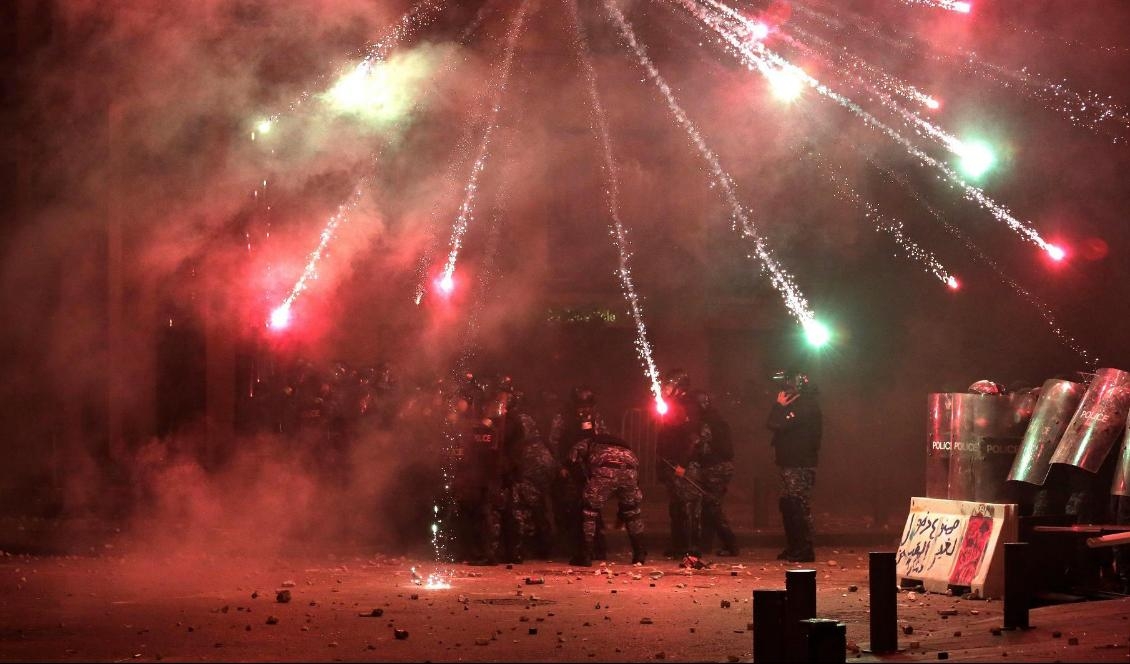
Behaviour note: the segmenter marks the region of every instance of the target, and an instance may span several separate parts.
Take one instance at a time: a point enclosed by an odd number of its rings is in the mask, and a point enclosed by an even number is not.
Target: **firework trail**
[[[499,80],[492,102],[489,120],[479,145],[478,155],[472,165],[471,172],[464,191],[464,197],[453,225],[450,242],[450,250],[438,283],[443,290],[449,291],[453,286],[453,275],[466,231],[473,217],[474,206],[477,194],[479,178],[484,170],[490,154],[491,139],[497,124],[506,90],[518,40],[524,24],[529,0],[522,0],[507,34],[507,40],[499,75]]]
[[[420,304],[427,289],[428,272],[438,238],[438,230],[443,200],[438,197],[433,201],[426,230],[427,236],[416,269],[417,283],[414,293],[413,300],[416,305]],[[480,114],[465,121],[461,135],[452,151],[445,170],[444,181],[455,188],[459,185],[458,174],[465,166],[470,157],[474,131],[477,126],[482,123],[484,117]],[[495,10],[493,1],[481,6],[474,18],[461,33],[458,40],[463,45],[482,25],[487,15]],[[454,61],[454,54],[449,54],[439,68],[441,72],[451,71]],[[480,91],[472,107],[479,107],[486,91]],[[434,93],[434,88],[428,92]]]
[[[318,244],[309,256],[306,264],[299,278],[281,305],[272,311],[267,326],[278,329],[284,328],[290,323],[292,306],[299,295],[307,289],[309,282],[318,278],[318,266],[329,243],[335,236],[338,227],[349,219],[349,215],[357,206],[363,194],[364,178],[355,189],[354,193],[350,199],[338,206],[337,212],[329,218],[320,234]]]
[[[971,12],[972,8],[971,2],[960,0],[901,0],[901,3],[912,6],[921,6],[940,9],[967,14]]]
[[[958,288],[958,281],[931,252],[923,248],[907,236],[902,221],[891,220],[881,214],[876,205],[862,198],[849,181],[824,159],[822,155],[814,150],[810,150],[804,155],[818,167],[818,169],[831,184],[836,195],[864,210],[864,217],[873,223],[876,230],[888,234],[902,250],[906,256],[916,261],[943,284],[952,289]]]
[[[508,205],[511,178],[508,169],[504,167],[502,177],[496,196],[496,206],[489,219],[487,240],[473,300],[460,348],[460,353],[451,374],[455,381],[459,381],[466,375],[477,352],[481,317],[492,286],[500,276],[496,265],[504,212]],[[455,500],[452,484],[456,477],[460,445],[456,404],[457,396],[450,396],[443,431],[445,446],[441,459],[441,472],[443,480],[442,498],[433,505],[434,520],[431,526],[432,544],[437,565],[453,562],[453,554],[449,547],[456,537],[446,526],[446,520],[455,513]],[[429,587],[451,587],[447,582],[452,576],[452,569],[440,569],[428,576]]]
[[[784,300],[785,306],[806,331],[813,329],[818,323],[804,296],[790,274],[777,262],[738,198],[733,181],[723,169],[718,159],[679,104],[670,88],[639,43],[633,30],[619,9],[609,0],[605,0],[605,9],[619,30],[638,63],[663,95],[669,108],[676,120],[685,130],[707,164],[731,211],[732,227],[739,231],[740,235],[753,243],[753,254],[748,257],[756,257],[763,271]]]
[[[694,0],[670,0],[680,5],[729,44],[728,50],[746,64],[749,69],[755,69],[772,83],[783,76],[802,83],[855,114],[868,126],[882,133],[900,145],[920,162],[941,172],[952,186],[960,190],[966,199],[975,202],[1023,238],[1031,242],[1057,260],[1063,257],[1062,249],[1048,242],[1032,227],[1016,218],[1009,209],[986,195],[983,190],[967,183],[955,170],[916,147],[907,139],[853,101],[829,88],[760,43],[743,40],[731,25],[732,20],[699,6]],[[736,14],[734,10],[715,0],[704,1],[729,17]]]
[[[602,151],[605,182],[605,201],[611,222],[609,230],[619,255],[619,267],[616,273],[619,279],[623,297],[627,303],[636,328],[635,347],[648,379],[656,405],[660,410],[664,409],[659,376],[643,317],[642,305],[630,271],[631,251],[626,229],[620,217],[618,172],[615,163],[613,147],[608,128],[607,117],[598,93],[596,73],[590,59],[587,39],[580,18],[576,0],[565,0],[573,28],[576,53],[588,87],[589,109],[593,124],[593,129]]]
[[[926,201],[914,188],[905,176],[875,162],[868,158],[868,163],[879,171],[890,181],[896,184],[926,210],[929,215],[936,221],[952,236],[962,243],[976,260],[992,270],[1001,281],[1035,309],[1038,314],[1061,344],[1075,353],[1084,363],[1085,367],[1094,368],[1098,366],[1099,358],[1086,349],[1073,337],[1064,331],[1054,316],[1049,306],[1005,273],[999,264],[981,250],[972,239],[948,221],[943,213]]]
[[[796,3],[792,6],[797,14],[819,22],[831,29],[841,31],[851,28],[884,44],[912,55],[929,59],[948,67],[954,67],[1009,90],[1015,90],[1027,98],[1042,104],[1044,108],[1058,114],[1072,125],[1109,138],[1113,144],[1127,144],[1130,131],[1130,110],[1125,105],[1114,102],[1112,96],[1089,90],[1084,92],[1077,91],[1067,85],[1067,81],[1055,82],[1030,71],[1028,67],[1016,70],[985,61],[974,52],[957,48],[957,55],[941,54],[922,47],[914,36],[889,36],[872,20],[861,15],[849,13],[837,7],[836,11],[847,13],[853,20],[844,22],[806,4]]]

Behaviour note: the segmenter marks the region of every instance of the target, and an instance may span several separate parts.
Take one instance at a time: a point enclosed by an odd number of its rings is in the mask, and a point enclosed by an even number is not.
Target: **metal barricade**
[[[656,469],[656,445],[658,425],[658,421],[650,409],[633,408],[624,412],[621,419],[620,436],[630,444],[631,448],[637,456],[640,463],[639,478],[640,488],[645,490],[655,488],[658,484]]]

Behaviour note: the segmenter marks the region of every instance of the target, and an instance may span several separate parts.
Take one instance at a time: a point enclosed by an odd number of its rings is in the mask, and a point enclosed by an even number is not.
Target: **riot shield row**
[[[1119,444],[1111,494],[1130,497],[1130,437],[1126,425],[1130,404],[1130,372],[1109,368],[1098,369],[1089,384],[1057,379],[1048,380],[1039,389],[1003,394],[965,393],[932,393],[928,398],[927,497],[993,503],[1016,502],[1017,491],[1024,485],[1043,486],[1053,464],[1066,464],[1096,475]]]

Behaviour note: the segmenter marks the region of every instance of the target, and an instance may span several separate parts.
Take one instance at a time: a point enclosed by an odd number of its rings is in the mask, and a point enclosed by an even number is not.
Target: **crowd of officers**
[[[676,370],[664,376],[663,395],[669,411],[659,418],[655,467],[644,469],[630,443],[609,430],[597,406],[597,394],[587,386],[576,386],[552,414],[547,435],[539,429],[535,404],[503,374],[484,381],[470,373],[406,393],[399,389],[388,364],[354,368],[338,361],[329,371],[319,371],[311,362],[299,361],[274,396],[282,403],[272,403],[270,428],[306,440],[319,466],[331,475],[348,471],[351,445],[365,427],[410,436],[420,448],[429,448],[441,473],[436,493],[445,497],[437,516],[437,533],[454,559],[484,566],[566,554],[573,565],[586,566],[606,558],[604,507],[615,502],[617,525],[625,528],[635,564],[646,562],[639,474],[653,470],[668,492],[671,539],[663,554],[678,561],[710,552],[715,536],[722,544],[716,555],[737,555],[739,547],[721,506],[734,470],[730,430],[703,390],[691,391],[685,371]]]

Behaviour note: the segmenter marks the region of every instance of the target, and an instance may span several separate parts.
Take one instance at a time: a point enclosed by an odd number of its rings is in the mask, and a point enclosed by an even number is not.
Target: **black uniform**
[[[657,435],[657,456],[656,467],[657,477],[666,487],[669,499],[668,508],[671,525],[670,555],[680,557],[686,554],[700,555],[701,523],[703,496],[700,462],[695,449],[698,437],[691,423],[688,399],[683,395],[668,402],[669,410],[665,415]],[[675,466],[684,468],[682,477],[676,473]]]
[[[639,461],[625,440],[606,434],[583,438],[574,445],[569,455],[573,465],[582,468],[587,478],[582,493],[582,537],[578,554],[570,563],[585,566],[591,565],[600,517],[606,502],[613,497],[617,498],[619,520],[625,525],[633,551],[633,563],[645,563],[646,553],[642,545],[643,522],[641,516],[642,493],[638,483]]]
[[[811,497],[814,486],[818,454],[822,436],[822,415],[814,389],[798,392],[796,398],[787,405],[774,403],[767,422],[768,428],[773,431],[772,441],[780,474],[781,490],[779,504],[788,545],[779,557],[804,562],[813,560],[813,525],[811,511]]]
[[[735,536],[723,510],[723,502],[734,472],[734,453],[729,425],[711,405],[707,399],[697,404],[696,415],[691,421],[694,432],[698,439],[695,447],[700,466],[700,485],[705,491],[702,500],[702,526],[701,547],[709,551],[714,535],[718,535],[722,545],[719,555],[737,555],[738,549]]]

